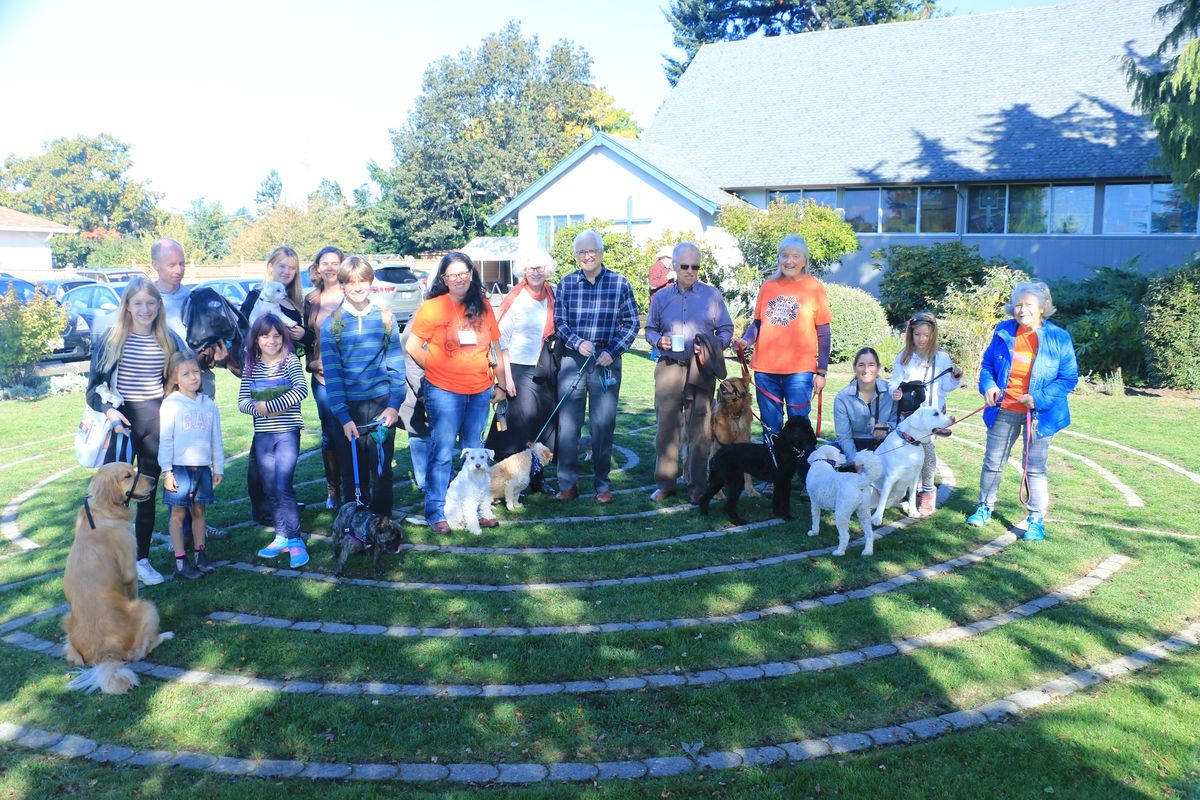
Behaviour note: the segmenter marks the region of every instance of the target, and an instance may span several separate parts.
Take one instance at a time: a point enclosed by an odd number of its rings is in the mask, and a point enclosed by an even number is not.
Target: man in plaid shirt
[[[609,477],[612,445],[621,377],[621,356],[635,341],[640,320],[631,285],[627,279],[602,266],[603,243],[599,233],[589,230],[581,233],[573,240],[574,254],[580,269],[564,277],[556,288],[554,319],[556,332],[565,345],[558,381],[559,397],[570,395],[564,402],[559,416],[556,459],[560,489],[555,499],[566,501],[578,498],[578,447],[586,399],[591,436],[596,500],[601,503],[611,503],[613,498]],[[577,384],[574,380],[586,361],[587,369]]]

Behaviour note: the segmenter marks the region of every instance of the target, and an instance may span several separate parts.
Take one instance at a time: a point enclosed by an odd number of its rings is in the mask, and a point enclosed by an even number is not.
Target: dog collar
[[[823,462],[828,464],[832,466],[836,470],[839,465],[835,460],[827,458],[823,458],[815,460],[818,462]]]
[[[903,441],[907,443],[918,447],[921,443],[920,441],[914,438],[906,432],[898,430],[897,432],[899,433]]]
[[[88,500],[90,500],[86,495],[83,502],[83,509],[87,518],[89,526],[93,530],[95,530],[95,526],[93,517]]]
[[[531,454],[530,478],[532,479],[542,472],[544,466],[538,457],[536,453],[531,450],[530,456]]]

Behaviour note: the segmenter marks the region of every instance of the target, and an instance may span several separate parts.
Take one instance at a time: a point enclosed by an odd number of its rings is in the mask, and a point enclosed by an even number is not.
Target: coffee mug
[[[685,340],[685,336],[681,334],[671,335],[671,350],[674,352],[681,352],[684,350]]]

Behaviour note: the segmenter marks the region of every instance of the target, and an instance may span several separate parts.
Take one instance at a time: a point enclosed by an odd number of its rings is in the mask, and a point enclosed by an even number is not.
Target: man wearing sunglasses
[[[652,295],[645,327],[645,339],[661,353],[655,367],[656,451],[656,489],[650,498],[655,502],[662,502],[675,493],[679,466],[680,434],[682,426],[687,443],[686,473],[690,499],[696,500],[707,484],[708,418],[716,383],[714,371],[702,368],[698,356],[705,351],[697,337],[715,336],[719,343],[715,358],[731,343],[734,325],[719,289],[699,281],[701,252],[691,241],[675,245],[671,258],[677,281]]]

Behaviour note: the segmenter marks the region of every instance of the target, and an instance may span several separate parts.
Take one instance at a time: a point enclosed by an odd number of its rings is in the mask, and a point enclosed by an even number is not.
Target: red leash
[[[1028,474],[1028,468],[1029,452],[1032,444],[1033,436],[1033,428],[1032,411],[1027,408],[1025,413],[1026,421],[1024,437],[1023,459],[1022,476],[1019,491],[1019,502],[1027,506],[1030,496],[1030,490]]]
[[[955,419],[952,423],[941,430],[946,430],[973,416],[982,412],[987,406],[983,405],[963,417]],[[907,445],[907,441],[903,444],[884,451],[874,451],[879,455],[896,450],[901,449]],[[933,431],[926,436],[919,439],[912,440],[918,443],[925,439],[935,435]]]
[[[736,351],[742,367],[743,377],[748,386],[752,386],[759,392],[782,407],[794,410],[811,410],[811,402],[804,404],[785,404],[781,398],[755,384],[750,377],[744,351]],[[817,392],[818,418],[815,433],[819,438],[821,431],[823,408],[823,389]]]

